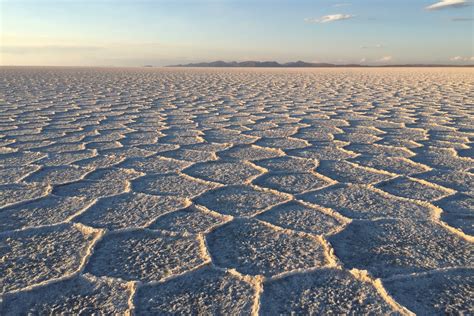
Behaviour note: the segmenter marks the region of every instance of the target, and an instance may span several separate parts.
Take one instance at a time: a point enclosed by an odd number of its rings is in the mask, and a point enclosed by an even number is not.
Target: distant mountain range
[[[165,67],[241,67],[280,68],[324,68],[347,67],[474,67],[474,65],[452,65],[430,64],[414,64],[392,65],[385,65],[373,66],[357,64],[342,64],[320,63],[312,63],[301,61],[283,63],[279,63],[275,61],[250,61],[238,62],[234,61],[230,62],[220,61],[216,61],[212,62],[207,62],[195,63],[172,65]]]

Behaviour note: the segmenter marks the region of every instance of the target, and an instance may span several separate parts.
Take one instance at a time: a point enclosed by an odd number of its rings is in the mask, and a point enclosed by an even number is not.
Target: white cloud
[[[391,56],[383,56],[383,57],[377,60],[376,62],[388,62],[393,60],[393,57]]]
[[[359,47],[362,49],[377,49],[385,47],[381,44],[376,44],[374,45],[363,45]]]
[[[468,1],[464,0],[443,0],[426,7],[426,9],[431,10],[435,10],[453,7],[462,7],[466,6],[470,4]]]
[[[333,22],[337,21],[350,19],[354,17],[354,15],[346,14],[331,14],[333,15],[329,15],[323,16],[319,18],[307,18],[306,17],[305,22],[310,23],[326,23]]]
[[[470,57],[457,56],[453,56],[455,57],[450,58],[450,61],[459,62],[461,62],[474,61],[474,56]]]

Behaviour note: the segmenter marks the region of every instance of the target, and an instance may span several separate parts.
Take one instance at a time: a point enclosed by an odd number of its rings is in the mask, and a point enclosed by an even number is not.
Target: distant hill
[[[312,63],[301,61],[283,63],[279,63],[275,61],[250,61],[238,62],[234,61],[230,62],[220,61],[216,61],[212,62],[207,62],[195,63],[172,65],[165,67],[241,67],[272,68],[270,67],[279,68],[324,68],[347,67],[474,67],[474,65],[453,65],[431,64],[415,64],[393,65],[385,65],[373,66],[357,64],[342,64],[320,63]]]
[[[361,67],[361,65],[339,65],[327,63],[310,63],[302,61],[290,62],[281,64],[275,61],[249,61],[239,62],[231,61],[233,62],[217,61],[212,62],[207,62],[195,63],[183,64],[167,66],[168,67],[273,67],[277,68],[284,67],[290,67],[294,68],[299,67],[350,67],[348,66],[357,67]]]

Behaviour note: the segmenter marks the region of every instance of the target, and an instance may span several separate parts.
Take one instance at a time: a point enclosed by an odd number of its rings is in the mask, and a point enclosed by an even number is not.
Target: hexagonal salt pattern
[[[176,278],[163,283],[144,286],[139,288],[135,297],[136,313],[140,315],[151,314],[193,314],[198,311],[201,314],[251,314],[253,307],[253,298],[255,290],[252,285],[227,272],[220,271],[209,268],[203,268],[196,271]]]
[[[428,183],[424,183],[423,181],[402,177],[394,179],[379,184],[378,187],[385,191],[395,195],[407,198],[431,202],[454,193],[454,191],[434,184]]]
[[[203,233],[208,231],[217,226],[226,222],[228,218],[217,213],[202,209],[194,205],[174,212],[167,213],[161,216],[149,227],[150,229],[163,230],[185,233]]]
[[[225,159],[252,160],[259,160],[272,158],[282,156],[283,152],[273,149],[261,147],[253,145],[246,145],[244,146],[237,146],[229,149],[225,151],[219,153],[219,157]]]
[[[349,268],[355,268],[367,270],[377,277],[385,277],[402,274],[427,271],[431,269],[436,269],[467,266],[472,265],[472,254],[474,250],[474,245],[463,238],[449,232],[439,225],[430,221],[422,221],[416,222],[408,220],[379,220],[373,221],[352,222],[346,229],[335,235],[328,237],[334,248],[336,256]]]
[[[105,276],[119,278],[125,280],[148,281],[158,281],[171,275],[185,272],[200,265],[205,262],[200,249],[201,244],[196,236],[183,236],[175,234],[162,233],[145,230],[137,230],[133,231],[127,231],[109,235],[105,237],[98,243],[87,267],[86,271],[97,276]]]
[[[272,280],[264,283],[261,301],[261,315],[307,314],[305,315],[340,314],[350,315],[363,314],[388,314],[396,312],[384,299],[377,291],[373,285],[365,280],[358,280],[350,273],[346,271],[337,269],[321,269],[311,272],[291,275],[280,279]]]
[[[49,196],[36,200],[7,208],[0,212],[0,232],[12,230],[22,229],[30,227],[49,225],[60,223],[66,221],[90,205],[92,201],[84,197],[64,197],[49,195]]]
[[[324,252],[324,248],[317,239],[306,236],[302,236],[292,232],[288,232],[268,226],[255,220],[237,220],[218,228],[208,235],[207,242],[213,261],[219,266],[235,269],[243,274],[270,276],[293,270],[325,266],[328,262]]]
[[[183,171],[185,173],[194,177],[209,181],[230,185],[244,183],[265,171],[247,162],[243,163],[240,161],[236,162],[228,161],[215,161],[195,164]]]
[[[441,219],[453,227],[459,229],[465,233],[474,236],[474,197],[470,195],[460,193],[455,195],[447,197],[437,202],[436,201],[436,205],[442,208],[443,212],[441,215]]]
[[[75,222],[79,222],[93,227],[102,228],[106,228],[110,230],[125,228],[137,228],[147,226],[158,217],[163,214],[177,210],[187,205],[185,200],[172,196],[155,196],[139,193],[132,192],[101,199],[94,205],[74,219]]]
[[[236,186],[227,186],[205,193],[196,199],[196,203],[200,204],[212,210],[225,215],[238,216],[252,216],[276,204],[281,203],[289,199],[287,195],[280,194],[269,191],[265,191],[251,186],[241,185]]]
[[[119,179],[121,180],[109,181],[97,181],[83,180],[55,187],[52,193],[59,196],[70,197],[85,197],[93,199],[115,195],[126,192],[129,186],[129,182],[126,180]]]
[[[43,183],[12,183],[10,184],[0,185],[0,208],[1,208],[35,199],[45,196],[51,191],[50,185]]]
[[[0,67],[0,274],[0,315],[35,314],[356,314],[472,314],[473,190],[472,126],[473,72],[468,68],[444,69],[291,69],[125,69]]]
[[[294,156],[319,160],[340,160],[352,158],[357,156],[357,154],[353,152],[344,149],[344,143],[341,144],[337,143],[326,143],[322,144],[317,144],[314,146],[306,148],[292,150],[288,152],[290,156]]]
[[[271,173],[262,176],[255,180],[254,183],[260,186],[265,187],[279,191],[292,194],[301,194],[305,192],[322,188],[331,184],[331,180],[311,173]]]
[[[154,195],[166,195],[184,198],[192,198],[218,186],[217,184],[203,181],[190,177],[179,174],[167,174],[163,175],[152,175],[143,177],[138,179],[133,182],[133,189],[139,192]]]
[[[377,170],[384,171],[396,174],[405,175],[411,175],[431,170],[430,167],[420,163],[416,163],[408,158],[400,157],[388,157],[381,155],[375,156],[360,156],[350,160],[362,166],[369,167]]]
[[[306,232],[311,234],[320,235],[326,235],[338,231],[344,224],[346,221],[339,216],[332,214],[328,214],[328,211],[316,206],[304,204],[300,202],[291,201],[287,203],[279,205],[257,216],[258,219],[268,222],[274,225],[293,230]]]
[[[147,174],[151,174],[156,173],[160,174],[165,173],[179,172],[180,171],[189,165],[189,163],[178,160],[172,159],[168,159],[163,157],[157,156],[151,156],[153,157],[139,158],[129,159],[122,163],[121,166],[126,168],[130,168],[135,170],[139,172],[143,172]]]
[[[81,266],[84,259],[88,254],[89,248],[97,236],[97,232],[91,231],[86,231],[70,224],[63,224],[61,225],[8,233],[4,233],[0,235],[0,251],[2,262],[0,266],[0,272],[1,293],[13,291],[44,282],[60,278],[78,271]]]
[[[27,166],[0,166],[0,185],[2,184],[6,184],[20,181],[32,173],[40,169],[42,167],[34,165],[29,165],[31,166],[25,165]]]
[[[405,306],[411,311],[419,315],[426,314],[436,315],[441,314],[471,314],[474,309],[474,303],[472,299],[472,294],[474,286],[474,269],[454,269],[456,270],[438,271],[431,273],[422,274],[391,279],[383,283],[392,297]]]
[[[370,184],[375,183],[392,178],[393,176],[388,173],[381,171],[373,170],[359,166],[355,164],[344,161],[323,161],[317,169],[317,172],[322,174],[333,179],[343,183],[349,183]]]
[[[0,312],[4,315],[37,314],[91,314],[95,313],[106,314],[124,314],[129,310],[128,301],[131,291],[131,287],[116,280],[103,277],[98,278],[88,274],[67,280],[42,286],[38,288],[5,296],[3,301],[0,305]]]
[[[271,171],[284,172],[310,172],[315,169],[318,164],[317,160],[300,158],[296,157],[287,156],[281,157],[264,160],[262,160],[255,163]]]
[[[92,170],[75,166],[54,166],[52,167],[47,167],[35,172],[26,178],[26,181],[35,182],[42,182],[54,184],[62,184],[79,180]]]
[[[435,212],[432,207],[411,201],[395,197],[365,185],[336,185],[302,195],[300,199],[319,205],[333,209],[347,217],[355,219],[369,219],[367,220],[382,218],[401,218],[424,219],[432,217]]]
[[[416,178],[424,180],[447,188],[461,192],[464,192],[468,194],[474,195],[474,174],[470,172],[455,171],[441,170],[434,170],[427,172],[416,175]]]

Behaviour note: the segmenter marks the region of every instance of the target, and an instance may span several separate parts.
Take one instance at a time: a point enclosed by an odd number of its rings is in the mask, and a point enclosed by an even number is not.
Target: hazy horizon
[[[473,3],[465,0],[429,0],[388,2],[376,0],[346,2],[325,0],[316,4],[309,1],[266,0],[254,1],[206,0],[170,1],[166,0],[150,1],[109,0],[93,1],[0,0],[1,30],[0,65],[77,66],[139,66],[148,65],[161,66],[221,60],[228,61],[276,61],[282,63],[298,60],[339,64],[385,65],[390,64],[474,64]]]

